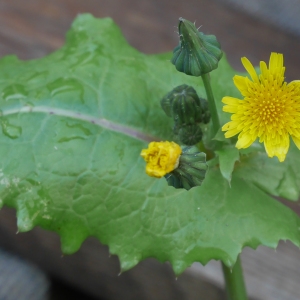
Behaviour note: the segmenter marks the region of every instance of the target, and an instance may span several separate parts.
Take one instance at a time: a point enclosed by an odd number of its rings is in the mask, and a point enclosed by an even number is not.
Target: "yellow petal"
[[[239,90],[242,94],[244,97],[248,90],[247,80],[247,77],[239,76],[240,75],[235,75],[233,78],[234,83],[235,85]]]
[[[237,113],[238,109],[238,106],[226,105],[227,106],[223,106],[223,111],[226,112],[233,113]]]
[[[300,84],[300,80],[294,80],[289,83],[290,84]]]
[[[229,105],[239,105],[239,104],[241,100],[237,99],[238,98],[230,97],[227,96],[222,98],[222,102]]]
[[[290,81],[292,82],[288,83],[287,87],[291,87],[290,86],[294,89],[294,91],[297,92],[300,88],[300,80],[293,80],[295,81]],[[295,90],[298,90],[296,91]]]
[[[223,125],[222,130],[223,131],[231,130],[232,129],[238,127],[238,125],[241,123],[238,121],[231,121]]]
[[[243,65],[251,77],[253,81],[258,82],[258,77],[256,72],[253,66],[249,60],[245,57],[244,56],[241,60]]]
[[[263,61],[261,61],[260,64],[261,75],[259,76],[262,78],[267,78],[268,76],[268,71],[269,73],[266,63]]]
[[[276,138],[266,138],[264,141],[264,143],[265,149],[269,157],[277,156],[280,162],[282,162],[284,161],[289,148],[290,141],[288,135],[283,135],[285,136],[280,136],[279,143]]]
[[[236,144],[236,147],[239,149],[243,148],[247,148],[254,142],[256,138],[254,138],[249,134],[242,134],[244,135],[240,135]]]
[[[274,73],[279,71],[277,70],[283,67],[283,54],[272,52],[270,56],[269,63],[269,69],[271,73]]]
[[[225,137],[228,138],[229,138],[236,135],[236,134],[240,133],[240,130],[236,129],[238,128],[234,128],[229,130],[225,133]]]

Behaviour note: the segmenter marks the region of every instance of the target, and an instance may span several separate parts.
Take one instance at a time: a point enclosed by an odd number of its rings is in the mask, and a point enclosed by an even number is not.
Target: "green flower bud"
[[[171,172],[165,175],[168,185],[172,186],[176,188],[183,188],[187,190],[191,189],[191,188],[196,186],[200,186],[205,178],[208,167],[206,163],[206,153],[200,152],[196,146],[187,146],[182,148],[182,153],[179,159],[179,164],[177,168]]]
[[[209,123],[211,116],[208,106],[208,104],[207,100],[203,98],[199,98],[200,100],[202,111],[202,115],[201,119],[204,124],[205,124]]]
[[[178,27],[180,42],[178,46],[174,48],[173,52],[173,56],[171,61],[175,66],[177,70],[184,73],[188,75],[196,76],[200,76],[209,72],[217,68],[219,60],[221,59],[223,53],[220,48],[220,45],[214,35],[205,35],[201,32],[198,31],[194,24],[187,20],[180,18]]]
[[[190,125],[183,125],[178,131],[178,137],[181,143],[182,143],[189,146],[194,145],[201,141],[202,139],[203,134],[201,129],[199,125],[197,124],[194,124]]]
[[[184,85],[180,85],[167,94],[161,101],[161,106],[167,115],[168,116],[173,118],[175,122],[176,126],[185,125],[190,125],[198,123],[202,123],[207,124],[210,118],[210,113],[208,109],[208,105],[206,99],[199,98],[194,88],[190,86]]]

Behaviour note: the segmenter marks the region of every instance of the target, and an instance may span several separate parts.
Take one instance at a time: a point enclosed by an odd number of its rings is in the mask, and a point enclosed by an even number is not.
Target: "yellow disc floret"
[[[179,162],[179,158],[182,152],[181,148],[177,143],[171,142],[166,141],[164,142],[151,142],[148,147],[148,149],[144,149],[141,151],[141,155],[147,163],[146,168],[146,173],[150,176],[160,178],[169,173],[178,167]]]
[[[261,74],[257,74],[253,66],[247,58],[243,57],[242,62],[244,66],[251,78],[236,75],[233,79],[234,83],[241,93],[244,98],[243,100],[231,97],[223,97],[222,102],[226,104],[223,108],[223,111],[232,113],[231,120],[222,127],[226,138],[239,134],[236,146],[239,149],[248,147],[258,138],[260,143],[264,142],[265,149],[269,157],[277,156],[280,162],[284,161],[289,148],[290,140],[290,135],[296,145],[300,150],[300,81],[284,82],[284,76],[285,68],[283,65],[283,55],[278,53],[271,53],[268,68],[265,62],[260,62],[260,66]]]

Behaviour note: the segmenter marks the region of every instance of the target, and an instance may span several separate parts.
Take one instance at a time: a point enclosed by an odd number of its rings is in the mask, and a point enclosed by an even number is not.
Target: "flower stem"
[[[233,268],[233,269],[228,268],[224,263],[222,263],[222,267],[226,285],[226,288],[228,300],[246,300],[248,299],[244,282],[243,273],[241,263],[239,255],[237,259],[237,260]]]
[[[212,131],[213,137],[217,134],[217,133],[221,126],[220,127],[220,123],[217,110],[216,105],[213,94],[210,82],[209,73],[205,74],[204,74],[201,76],[203,81],[207,96],[209,110],[210,110],[213,126],[213,133]]]

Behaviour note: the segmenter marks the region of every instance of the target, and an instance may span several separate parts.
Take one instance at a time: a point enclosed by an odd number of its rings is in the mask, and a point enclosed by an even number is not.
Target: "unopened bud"
[[[178,131],[178,137],[181,143],[182,143],[189,146],[194,145],[201,141],[202,139],[203,134],[199,124],[195,124],[191,125],[182,125]]]
[[[201,124],[207,124],[210,119],[210,113],[208,109],[207,101],[203,98],[199,98],[194,88],[186,85],[182,85],[175,88],[169,93],[161,100],[161,105],[163,109],[168,116],[173,118],[174,122],[174,133],[179,141],[180,142],[186,145],[194,145],[198,143],[202,139],[202,135]]]
[[[208,73],[217,68],[219,60],[221,59],[223,53],[221,49],[219,43],[214,35],[205,35],[201,32],[198,31],[194,24],[187,20],[180,18],[178,28],[179,33],[180,41],[179,45],[173,50],[173,56],[171,61],[175,66],[177,70],[184,73],[188,75],[196,76],[200,76],[204,74]]]
[[[197,93],[193,87],[184,84],[176,87],[164,97],[161,101],[161,106],[167,115],[168,116],[173,118],[177,125],[181,125],[182,124],[187,125],[191,125],[197,123],[208,123],[210,116],[206,100],[198,97]]]
[[[179,159],[179,164],[177,168],[171,172],[165,175],[165,177],[169,185],[178,188],[183,188],[187,190],[191,189],[191,188],[196,186],[200,186],[205,178],[208,167],[206,163],[206,153],[200,152],[196,146],[187,146],[182,148],[182,153]]]

